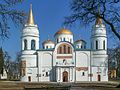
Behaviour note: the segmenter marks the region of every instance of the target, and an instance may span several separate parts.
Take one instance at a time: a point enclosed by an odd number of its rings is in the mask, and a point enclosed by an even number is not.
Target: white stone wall
[[[39,73],[38,71],[39,77],[39,81],[52,81],[52,77],[53,79],[52,74],[52,61],[53,63],[52,56],[52,51],[39,51],[37,52],[38,54],[38,69]],[[46,76],[46,72],[48,72],[48,76]]]
[[[77,42],[75,43],[75,47],[79,49],[85,49],[86,47],[86,43],[82,41]]]
[[[90,51],[76,51],[76,81],[89,81],[88,73],[89,75],[90,73]],[[88,68],[88,70],[78,70],[78,68]],[[84,76],[83,74],[84,72]]]
[[[92,81],[98,81],[98,75],[100,75],[100,81],[108,81],[108,68],[106,67],[101,67],[97,66],[99,67],[92,67],[92,75],[93,73]]]
[[[25,76],[21,76],[21,80],[23,81],[27,81],[28,83],[28,76],[31,76],[31,81],[36,81],[37,80],[36,75],[37,77],[37,67],[36,62],[37,64],[36,59],[37,61],[36,57],[37,59],[36,55],[22,55],[21,57],[21,61],[25,61],[26,63],[25,67],[26,65],[25,70],[26,71]]]
[[[105,53],[106,51],[105,52],[100,50],[101,51],[93,51],[92,54],[91,58],[92,57],[91,65],[93,77],[92,76],[92,81],[98,81],[98,75],[100,75],[100,81],[108,81],[108,55]]]
[[[55,46],[55,44],[51,43],[45,43],[44,45],[44,49],[53,49]]]

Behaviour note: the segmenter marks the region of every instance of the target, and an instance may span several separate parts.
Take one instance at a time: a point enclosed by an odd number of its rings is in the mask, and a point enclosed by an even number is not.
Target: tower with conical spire
[[[28,25],[34,25],[34,18],[32,10],[32,3],[30,6],[29,16],[27,22]]]
[[[28,17],[27,23],[26,23],[22,33],[22,50],[35,50],[39,49],[39,32],[38,27],[34,22],[34,17],[32,11],[32,3],[30,6],[30,9]]]
[[[32,11],[32,5],[30,5],[30,9],[28,19],[23,29],[22,34],[22,39],[21,37],[22,41],[21,39],[22,44],[21,47],[22,47],[21,54],[21,65],[22,63],[21,68],[21,72],[22,76],[21,79],[22,81],[27,80],[28,80],[28,77],[32,77],[30,75],[32,74],[34,77],[36,74],[34,72],[38,72],[35,70],[38,70],[34,67],[36,67],[36,55],[33,54],[37,51],[36,50],[40,49],[39,48],[39,32],[38,27],[34,22],[34,17]],[[29,71],[31,70],[35,71],[32,73],[32,72]]]

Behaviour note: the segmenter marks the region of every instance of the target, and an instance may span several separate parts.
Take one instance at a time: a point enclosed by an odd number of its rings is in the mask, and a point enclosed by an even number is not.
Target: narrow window
[[[72,43],[72,39],[70,39],[71,44]]]
[[[65,42],[65,37],[64,40]]]
[[[25,76],[25,69],[23,69],[23,76]]]
[[[62,41],[62,38],[60,38],[60,41]]]
[[[68,54],[72,53],[70,51],[70,47],[68,47]]]
[[[57,44],[59,42],[58,38],[57,40]]]
[[[103,42],[103,48],[105,51],[105,39]]]
[[[46,46],[46,49],[48,49],[48,46]]]
[[[83,48],[82,44],[81,46],[81,50]]]
[[[96,41],[96,49],[98,49],[98,41]]]
[[[63,63],[65,63],[65,59],[64,58]]]
[[[64,54],[66,54],[66,45],[64,45]]]
[[[50,76],[49,75],[47,71],[46,73],[46,77]]]
[[[31,50],[35,50],[35,40],[32,40],[31,43]]]
[[[27,50],[27,40],[25,38],[24,43],[24,50]]]
[[[86,49],[86,46],[84,46],[84,49]]]
[[[82,72],[82,76],[85,76],[85,74],[86,73]]]
[[[59,50],[59,54],[62,54],[62,47],[60,47]]]

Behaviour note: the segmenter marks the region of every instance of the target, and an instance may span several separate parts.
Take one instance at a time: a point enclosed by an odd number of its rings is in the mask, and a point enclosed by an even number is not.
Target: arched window
[[[86,49],[86,46],[84,46],[84,49]]]
[[[62,54],[62,47],[60,47],[59,52],[59,54]]]
[[[65,41],[65,38],[62,40]]]
[[[96,41],[96,49],[98,49],[98,41]]]
[[[81,50],[83,48],[82,44],[81,46]]]
[[[57,52],[59,54],[71,54],[72,52],[72,48],[67,44],[62,44],[58,47]]]
[[[105,51],[105,39],[103,42],[103,48]]]
[[[46,46],[46,49],[48,49],[48,46]]]
[[[57,39],[57,44],[59,41],[57,37]]]
[[[46,77],[50,76],[49,75],[47,71],[46,73]]]
[[[32,40],[31,43],[31,50],[35,50],[35,40]]]
[[[71,44],[72,43],[72,39],[70,39]]]
[[[76,45],[76,48],[79,48],[79,45]]]
[[[25,68],[22,68],[24,69],[20,69],[22,70],[21,73],[22,76],[25,76]]]
[[[72,53],[70,51],[70,47],[68,47],[68,54]]]
[[[85,76],[85,72],[82,72],[82,76]]]
[[[66,45],[64,45],[64,54],[66,54]]]
[[[62,41],[62,38],[60,38],[60,41]]]
[[[24,43],[24,50],[27,50],[27,40],[25,38]]]

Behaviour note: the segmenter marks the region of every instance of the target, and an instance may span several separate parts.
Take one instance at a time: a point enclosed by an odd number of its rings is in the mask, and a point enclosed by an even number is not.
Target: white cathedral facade
[[[69,30],[65,28],[62,28],[55,33],[54,38],[55,36],[55,41],[53,41],[49,39],[43,42],[43,48],[39,48],[39,37],[40,39],[38,27],[35,23],[34,25],[34,20],[32,12],[32,7],[31,7],[28,19],[28,21],[25,25],[22,32],[21,43],[22,48],[21,53],[21,81],[26,82],[68,82],[87,81],[108,81],[108,69],[107,40],[106,29],[104,24],[103,24],[101,19],[99,18],[96,19],[96,22],[92,29],[91,33],[92,33],[90,40],[91,40],[91,45],[90,49],[87,49],[86,46],[87,43],[83,40],[80,40],[74,41],[73,33]]]

